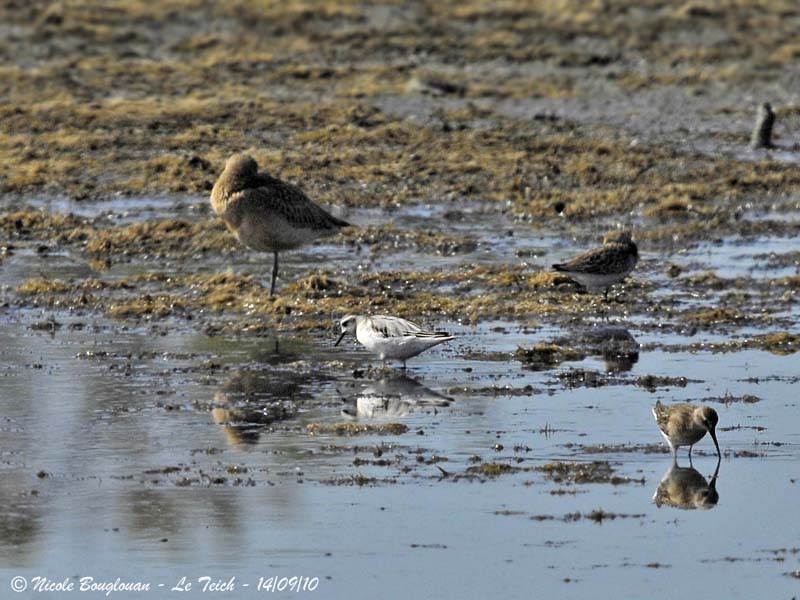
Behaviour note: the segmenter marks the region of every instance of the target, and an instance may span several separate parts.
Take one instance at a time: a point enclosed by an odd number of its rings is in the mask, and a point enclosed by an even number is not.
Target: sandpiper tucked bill
[[[552,269],[565,274],[591,292],[603,290],[606,300],[611,286],[623,280],[632,272],[638,261],[638,249],[629,232],[621,231],[615,231],[607,234],[603,240],[603,245],[579,255],[564,263],[554,264]]]
[[[269,295],[274,296],[275,285],[278,269],[278,252],[296,249],[323,236],[334,234],[350,224],[330,214],[312,201],[297,187],[259,171],[256,161],[250,156],[242,154],[229,157],[223,172],[213,187],[211,195],[211,205],[216,214],[222,218],[228,228],[242,244],[254,250],[274,253],[274,261]]]
[[[718,457],[722,458],[716,436],[715,429],[718,422],[718,415],[712,407],[684,403],[668,406],[663,405],[659,400],[652,411],[658,425],[672,452],[673,457],[677,457],[677,451],[680,446],[689,446],[689,457],[691,458],[692,447],[704,437],[706,433],[710,435],[715,445]]]
[[[424,330],[418,325],[410,321],[395,316],[373,316],[347,315],[340,320],[341,334],[335,344],[337,347],[347,333],[354,334],[357,340],[369,350],[376,354],[384,362],[388,359],[398,359],[403,361],[403,368],[406,369],[406,360],[419,354],[428,349],[451,340],[455,337],[445,332]]]

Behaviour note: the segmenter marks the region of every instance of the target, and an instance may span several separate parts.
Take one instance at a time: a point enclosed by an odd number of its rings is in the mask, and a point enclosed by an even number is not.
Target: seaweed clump
[[[352,436],[366,434],[393,435],[400,435],[408,432],[408,426],[400,423],[372,424],[358,423],[312,423],[307,426],[308,434],[315,435],[331,434],[342,436]]]

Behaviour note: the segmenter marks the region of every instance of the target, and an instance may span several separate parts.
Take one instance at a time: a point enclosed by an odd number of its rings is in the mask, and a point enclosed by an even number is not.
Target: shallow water
[[[795,388],[800,366],[800,354],[780,356],[757,350],[724,353],[665,351],[690,341],[724,341],[727,336],[701,330],[690,337],[652,331],[646,316],[591,320],[566,332],[556,325],[487,321],[473,328],[456,322],[437,323],[460,337],[414,360],[409,373],[363,371],[375,362],[351,341],[333,348],[334,336],[262,338],[205,335],[178,321],[130,327],[94,315],[10,307],[0,312],[0,394],[4,409],[0,432],[2,571],[5,576],[141,580],[170,589],[183,577],[235,578],[239,597],[256,596],[259,577],[320,577],[318,592],[327,597],[376,597],[405,585],[421,596],[582,597],[582,585],[591,584],[597,597],[641,596],[666,587],[681,595],[749,598],[769,588],[771,597],[792,596],[798,585],[787,573],[798,569],[796,518],[800,443]],[[723,456],[716,485],[718,505],[687,511],[652,500],[671,463],[649,411],[656,401],[706,400],[719,411]],[[485,217],[477,251],[461,256],[421,255],[411,250],[371,257],[331,243],[286,256],[284,278],[298,277],[321,259],[341,262],[341,268],[432,269],[472,262],[503,263],[519,248],[543,249],[518,261],[542,267],[575,251],[571,240],[543,234],[498,215]],[[644,349],[622,358],[589,351],[588,358],[530,371],[511,357],[516,349],[594,327],[628,331]],[[669,258],[693,270],[758,277],[761,254],[791,251],[788,239],[712,242]],[[0,264],[3,284],[9,289],[34,273],[68,278],[91,276],[84,259],[63,252],[44,256],[22,247]],[[608,460],[617,479],[592,483],[558,482],[537,469],[554,461],[589,463]],[[405,424],[406,433],[344,436],[309,432],[309,424]],[[265,278],[269,262],[242,252],[188,269],[246,269]],[[176,214],[173,208],[155,201],[104,206],[122,219]],[[713,476],[717,459],[707,438],[694,450],[695,484]],[[419,207],[392,215],[399,229],[421,226],[437,209]],[[492,462],[522,469],[495,477],[469,474],[469,467]],[[645,255],[638,278],[668,282]],[[688,382],[647,387],[640,376],[686,377]],[[106,278],[152,267],[137,263],[113,268]],[[61,326],[49,333],[31,327],[53,317]],[[461,221],[440,226],[449,233],[462,233]],[[671,488],[695,500],[702,489]],[[769,270],[771,278],[794,273],[783,267]],[[376,216],[366,211],[355,215],[364,225]],[[690,465],[683,449],[679,466]],[[744,325],[734,335],[753,333]]]
[[[330,361],[360,364],[366,358],[348,348],[297,346],[284,339],[276,356],[264,341],[223,340],[190,334],[151,338],[144,332],[26,334],[7,318],[0,332],[5,342],[0,390],[6,407],[2,429],[4,516],[3,562],[7,573],[125,577],[169,584],[180,577],[210,575],[255,584],[260,575],[306,575],[324,578],[319,588],[336,597],[359,582],[355,597],[370,597],[403,582],[450,597],[466,593],[488,594],[501,588],[507,598],[536,593],[568,595],[571,583],[591,581],[603,587],[602,598],[667,585],[679,592],[750,597],[768,585],[772,592],[791,594],[796,584],[782,573],[798,568],[796,553],[777,563],[772,550],[794,547],[798,535],[791,516],[798,499],[796,464],[800,454],[796,403],[785,380],[800,372],[797,356],[778,358],[762,352],[727,354],[643,353],[626,378],[645,374],[687,376],[700,381],[654,393],[629,385],[564,390],[553,384],[553,373],[522,371],[515,362],[462,361],[454,351],[431,352],[409,376],[453,400],[448,407],[422,407],[391,415],[411,428],[405,435],[347,438],[268,428],[244,440],[214,422],[211,412],[195,405],[212,402],[232,370],[241,366],[296,382],[295,395],[305,398],[299,415],[284,425],[342,420],[341,409],[374,383],[355,379]],[[719,433],[724,457],[717,484],[719,504],[710,510],[689,511],[655,506],[651,498],[670,463],[668,455],[637,451],[586,455],[578,445],[614,444],[643,445],[658,441],[649,408],[657,398],[669,401],[726,395],[757,394],[761,402],[719,404],[720,425],[745,428]],[[463,472],[473,454],[488,462],[516,458],[522,468],[556,460],[610,460],[619,474],[645,483],[559,486],[536,473],[505,474],[482,483],[443,477],[435,466],[415,463],[413,452],[447,458],[438,464],[450,474]],[[527,339],[524,334],[488,335],[484,329],[459,329],[460,343],[504,351]],[[394,467],[352,466],[354,457],[372,459],[372,447],[383,444],[386,457],[411,456],[409,474]],[[174,466],[229,479],[222,484],[175,485],[182,473],[147,473]],[[639,516],[598,522],[531,519],[597,510]],[[459,393],[457,388],[487,385],[541,388],[540,394]],[[154,352],[153,359],[109,360],[75,358],[88,349],[120,354]],[[709,478],[716,462],[707,439],[698,446],[693,466]],[[387,396],[416,402],[435,395],[403,381]],[[358,475],[396,480],[361,486],[327,484],[326,479]],[[337,378],[321,382],[294,374],[309,369],[306,361]],[[253,487],[234,486],[227,467],[246,468]],[[209,360],[221,363],[214,374],[180,371]],[[456,584],[442,576],[451,569],[470,572]],[[734,458],[741,450],[757,453],[758,457]],[[330,448],[357,444],[362,450]],[[179,409],[159,408],[160,399]]]

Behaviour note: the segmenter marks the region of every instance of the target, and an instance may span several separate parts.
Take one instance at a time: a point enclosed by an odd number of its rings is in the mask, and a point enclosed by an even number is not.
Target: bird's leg
[[[608,294],[609,288],[605,288],[604,293],[604,301],[607,302],[608,300]]]
[[[405,371],[407,367],[405,358],[403,361],[403,365],[402,369]]]
[[[276,280],[278,272],[278,253],[276,250],[274,253],[274,262],[273,266],[271,283],[270,290],[270,297],[274,297],[275,287]]]
[[[688,456],[690,461],[691,461],[693,445],[690,445],[689,450]]]

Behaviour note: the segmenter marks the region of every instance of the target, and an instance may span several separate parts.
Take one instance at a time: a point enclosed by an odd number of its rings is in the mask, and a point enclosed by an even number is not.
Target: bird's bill
[[[717,452],[719,458],[721,459],[721,454],[715,431],[716,430],[710,428],[709,433],[715,445]]]
[[[709,482],[709,489],[714,490],[715,492],[716,481],[718,476],[721,463],[721,459],[718,459],[718,463],[717,463],[715,471]]]
[[[334,346],[338,346],[346,334],[348,332],[345,330],[346,331],[342,331],[342,332],[334,345]]]

